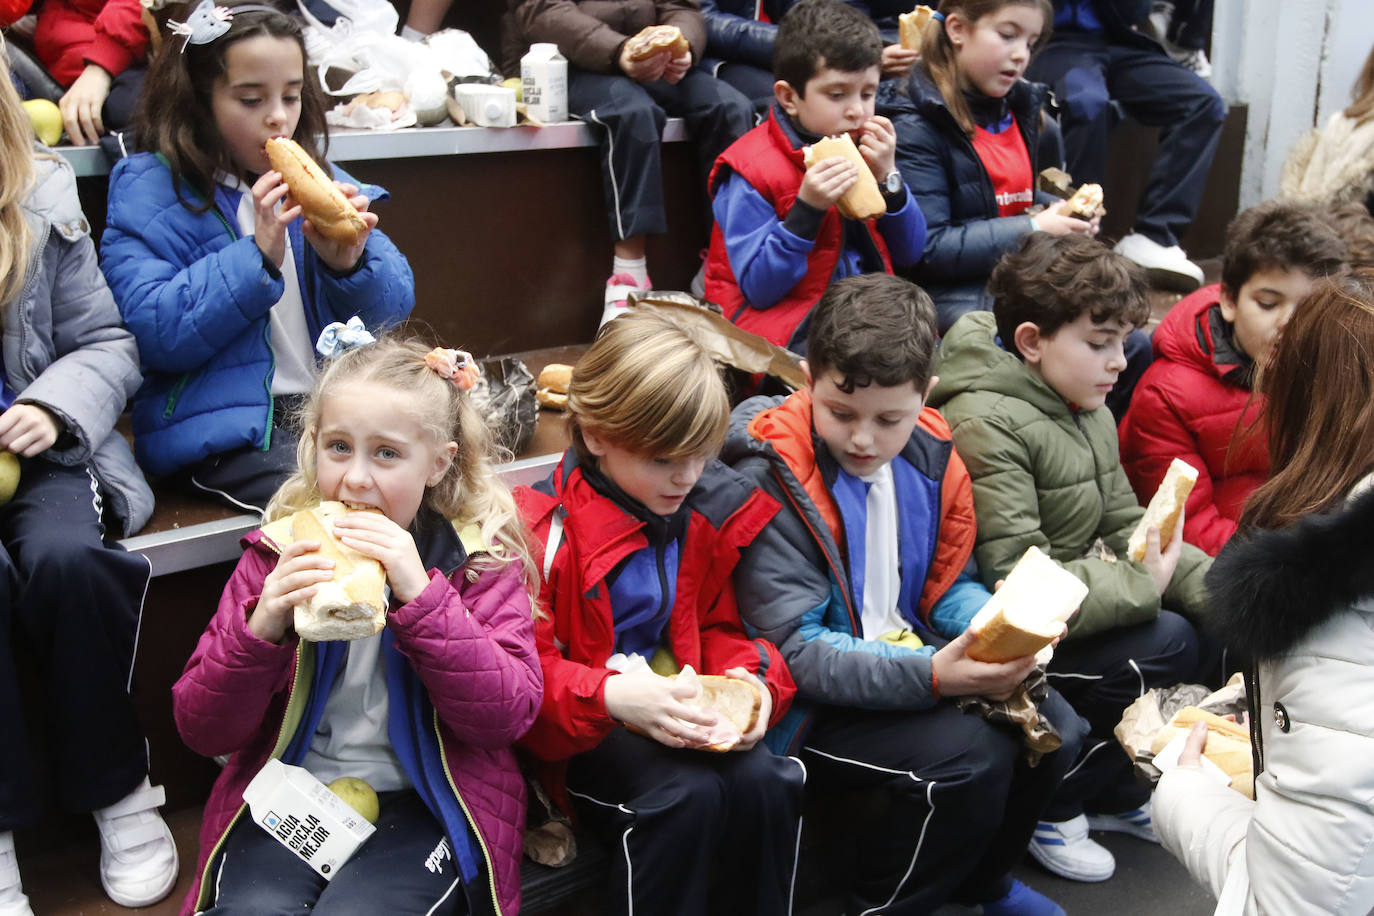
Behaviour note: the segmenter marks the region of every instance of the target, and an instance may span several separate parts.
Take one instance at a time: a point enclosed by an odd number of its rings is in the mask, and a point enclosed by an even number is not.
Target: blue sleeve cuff
[[[966,570],[957,579],[932,608],[930,619],[932,628],[939,634],[949,639],[955,638],[967,629],[972,619],[992,595],[983,584]]]

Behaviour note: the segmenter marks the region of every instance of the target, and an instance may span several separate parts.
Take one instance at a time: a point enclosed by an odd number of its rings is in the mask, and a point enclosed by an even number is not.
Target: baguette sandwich
[[[854,163],[858,170],[858,177],[854,184],[840,197],[836,204],[842,216],[849,219],[864,220],[876,218],[884,214],[887,206],[871,169],[848,133],[826,137],[803,149],[804,165],[809,169],[814,163],[833,157],[844,158]]]
[[[542,406],[558,410],[566,410],[568,397],[567,393],[571,380],[573,366],[551,362],[540,373],[537,380],[536,400]]]
[[[303,214],[321,235],[339,244],[350,246],[355,245],[362,239],[368,228],[360,213],[321,167],[293,140],[279,137],[267,140],[266,151],[272,168],[281,174],[293,198],[302,208]]]
[[[924,5],[917,5],[911,12],[898,15],[899,33],[899,44],[903,49],[921,51],[924,32],[927,25],[935,11],[931,7]]]
[[[967,651],[969,657],[982,662],[1003,662],[1037,653],[1059,636],[1064,625],[1088,595],[1088,588],[1080,579],[1057,564],[1035,546],[1030,546],[1008,575],[1003,584],[973,618],[969,626],[978,635]]]
[[[1181,735],[1186,736],[1197,721],[1205,722],[1208,732],[1203,755],[1222,770],[1231,778],[1230,787],[1253,799],[1253,762],[1249,732],[1245,727],[1194,706],[1186,706],[1179,710],[1169,722],[1159,730],[1151,744],[1151,753],[1158,754],[1172,741]]]
[[[1161,550],[1165,549],[1173,537],[1187,499],[1197,479],[1198,471],[1186,462],[1176,458],[1170,464],[1162,481],[1140,521],[1128,541],[1128,556],[1134,561],[1143,562],[1146,551],[1146,538],[1149,527],[1157,526],[1159,530]]]
[[[670,25],[656,25],[647,27],[626,41],[625,50],[628,59],[632,61],[641,61],[666,51],[675,59],[691,52],[690,45],[678,27]]]
[[[699,675],[689,665],[669,679],[693,685],[697,691],[694,696],[681,700],[684,705],[708,709],[718,714],[718,723],[707,730],[701,743],[693,747],[697,749],[723,753],[731,750],[738,744],[742,737],[756,726],[761,708],[762,697],[758,688],[748,680],[716,675]],[[630,730],[643,734],[636,726],[627,726]]]
[[[386,622],[385,572],[380,562],[339,543],[332,532],[332,520],[353,511],[377,511],[350,509],[341,502],[327,501],[313,508],[299,511],[289,518],[290,541],[310,540],[320,542],[319,554],[334,560],[333,578],[321,586],[308,602],[294,607],[294,627],[300,638],[316,642],[356,640],[373,636],[382,630]]]
[[[1104,197],[1102,188],[1099,184],[1085,183],[1068,199],[1068,207],[1069,215],[1086,220],[1091,220],[1097,215],[1102,206]]]

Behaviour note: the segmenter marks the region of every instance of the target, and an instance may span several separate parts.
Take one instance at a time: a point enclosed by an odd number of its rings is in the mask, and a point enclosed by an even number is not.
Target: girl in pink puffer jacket
[[[385,629],[373,637],[346,642],[310,642],[292,633],[293,607],[310,599],[335,566],[312,540],[291,542],[273,523],[245,538],[245,552],[224,592],[217,612],[174,689],[174,714],[185,743],[204,756],[230,755],[205,808],[197,876],[182,912],[256,913],[285,911],[293,900],[330,913],[517,913],[525,789],[509,746],[526,731],[540,707],[543,677],[534,644],[530,591],[534,572],[510,495],[494,475],[487,456],[487,433],[465,394],[475,374],[470,356],[392,338],[351,349],[327,364],[302,414],[300,469],[276,494],[265,515],[280,520],[321,499],[378,509],[335,518],[332,533],[342,545],[381,561],[390,591]],[[356,775],[372,785],[381,799],[376,831],[328,881],[257,825],[243,801],[243,789],[271,758],[306,768],[323,782]],[[350,330],[336,324],[320,339],[346,337]]]

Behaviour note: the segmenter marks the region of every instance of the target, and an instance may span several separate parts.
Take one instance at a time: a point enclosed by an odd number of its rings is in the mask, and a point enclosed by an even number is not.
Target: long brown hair
[[[26,277],[31,233],[23,212],[23,205],[33,187],[35,176],[33,161],[33,130],[28,116],[21,106],[18,95],[10,79],[0,79],[0,305],[5,305],[20,294]],[[0,60],[8,67],[8,54],[2,54]]]
[[[315,79],[313,68],[308,66],[301,21],[284,13],[257,8],[234,14],[228,32],[205,44],[185,44],[178,35],[167,38],[150,67],[134,121],[139,148],[162,155],[167,161],[180,202],[193,212],[204,212],[212,206],[214,181],[219,173],[236,174],[245,182],[250,176],[239,174],[215,121],[210,99],[216,81],[226,75],[226,53],[238,41],[261,36],[291,39],[299,46],[304,69],[300,115],[293,139],[329,174],[333,174],[325,158],[327,135],[322,92]],[[194,0],[183,7],[183,13],[189,16]],[[192,190],[191,200],[183,194],[183,184]],[[241,4],[227,3],[229,10]]]
[[[1374,117],[1374,48],[1372,48],[1352,89],[1352,103],[1342,112],[1346,117],[1359,123]]]
[[[974,120],[963,95],[965,84],[958,71],[955,49],[946,31],[946,23],[933,18],[927,23],[923,34],[920,65],[941,94],[947,107],[967,136],[972,137],[975,132]],[[1007,5],[1020,5],[1038,7],[1044,16],[1044,27],[1034,51],[1044,46],[1049,37],[1055,15],[1050,0],[943,0],[939,4],[939,13],[944,16],[956,14],[972,26],[985,15],[994,14]]]
[[[1364,269],[1322,280],[1297,309],[1283,331],[1274,357],[1261,369],[1258,386],[1267,397],[1263,410],[1271,468],[1271,477],[1251,495],[1242,514],[1239,529],[1284,527],[1308,514],[1325,511],[1339,504],[1359,480],[1374,469],[1374,270]]]

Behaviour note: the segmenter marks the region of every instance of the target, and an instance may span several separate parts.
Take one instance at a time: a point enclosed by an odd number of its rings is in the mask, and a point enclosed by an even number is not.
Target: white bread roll
[[[973,618],[968,627],[979,634],[967,651],[969,657],[986,662],[1002,662],[1034,654],[1047,645],[1060,634],[1063,626],[1088,594],[1088,586],[1032,545],[1007,576],[1003,584]]]
[[[294,627],[300,638],[316,642],[353,640],[370,637],[380,632],[386,622],[385,572],[380,562],[339,543],[332,533],[332,520],[352,511],[376,511],[372,510],[351,510],[341,502],[327,501],[314,508],[297,512],[291,519],[291,540],[311,540],[320,542],[320,554],[334,560],[333,578],[322,585],[310,600],[294,608]]]
[[[918,5],[909,13],[899,14],[899,44],[903,49],[920,51],[926,26],[934,12],[931,7],[924,5]]]
[[[1167,469],[1166,474],[1140,521],[1128,541],[1128,557],[1137,562],[1142,562],[1146,552],[1146,540],[1148,528],[1156,525],[1159,529],[1161,550],[1165,549],[1172,539],[1187,499],[1197,479],[1198,471],[1182,460],[1175,458]]]
[[[864,220],[876,218],[886,213],[886,203],[869,166],[849,134],[844,133],[827,137],[803,149],[804,165],[809,169],[814,163],[833,157],[846,158],[858,167],[858,179],[839,199],[836,204],[842,216],[849,219]]]
[[[272,168],[280,173],[295,201],[301,205],[304,217],[310,221],[321,235],[337,243],[350,246],[356,244],[368,229],[359,212],[320,166],[294,141],[286,138],[272,138],[267,141],[266,150]]]
[[[1207,724],[1208,734],[1202,754],[1224,771],[1231,779],[1230,787],[1250,798],[1254,798],[1253,783],[1253,762],[1249,732],[1243,726],[1194,706],[1186,706],[1179,710],[1171,720],[1157,732],[1151,744],[1152,753],[1157,754],[1179,735],[1187,735],[1194,723],[1201,721]]]

